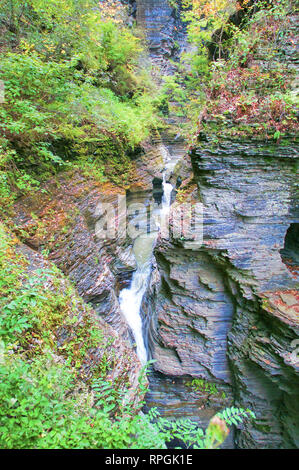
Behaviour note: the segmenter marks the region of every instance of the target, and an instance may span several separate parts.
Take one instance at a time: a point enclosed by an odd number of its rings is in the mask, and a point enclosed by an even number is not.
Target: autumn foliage
[[[198,131],[230,136],[260,136],[280,140],[283,136],[294,135],[298,130],[298,123],[296,105],[296,93],[294,88],[295,70],[290,64],[294,60],[298,38],[292,25],[299,19],[292,7],[292,2],[273,1],[270,9],[268,3],[257,12],[247,19],[247,26],[242,30],[235,28],[234,35],[225,45],[228,52],[228,60],[221,59],[211,64],[212,74],[206,86],[206,102],[201,114]]]

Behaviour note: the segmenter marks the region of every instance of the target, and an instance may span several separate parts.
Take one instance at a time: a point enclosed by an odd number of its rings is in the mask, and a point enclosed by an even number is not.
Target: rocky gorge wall
[[[254,410],[258,419],[246,425],[224,444],[228,447],[255,448],[298,447],[298,363],[294,352],[298,333],[299,300],[298,293],[298,146],[292,141],[278,144],[261,141],[234,139],[215,144],[205,139],[176,167],[170,180],[174,187],[179,187],[176,205],[182,202],[203,203],[203,245],[192,250],[189,242],[179,238],[159,239],[155,251],[156,262],[148,294],[143,303],[143,316],[148,330],[148,346],[155,361],[150,379],[150,389],[147,395],[148,406],[157,406],[162,413],[171,417],[189,416],[205,426],[212,415],[220,409],[233,403]],[[174,14],[166,0],[147,1],[137,0],[137,21],[148,34],[153,63],[160,52],[161,64],[169,55],[169,44],[175,36]],[[286,53],[290,68],[294,67],[293,54]],[[194,378],[200,381],[198,386],[194,385]],[[165,54],[164,45],[169,43]]]
[[[149,376],[150,388],[147,394],[147,407],[156,406],[164,415],[174,418],[189,417],[204,427],[216,412],[232,404],[252,409],[257,414],[257,420],[247,424],[225,441],[225,447],[257,448],[298,447],[298,366],[292,345],[298,336],[298,315],[299,311],[297,263],[298,257],[298,238],[286,235],[299,221],[296,199],[298,188],[296,169],[299,157],[293,146],[280,146],[250,142],[225,142],[216,147],[204,142],[178,163],[170,179],[173,185],[181,181],[173,207],[189,200],[191,204],[200,201],[203,206],[203,244],[193,248],[187,240],[171,237],[158,239],[150,284],[142,305],[146,342],[152,358],[156,361]],[[118,296],[121,288],[126,287],[136,267],[129,238],[104,239],[97,237],[97,224],[103,217],[103,203],[112,204],[119,220],[126,215],[117,210],[118,196],[124,196],[124,190],[109,184],[100,184],[77,173],[61,176],[58,185],[50,182],[45,193],[38,200],[30,198],[22,199],[16,204],[15,232],[37,253],[48,251],[48,256],[74,283],[83,299],[92,305],[98,315],[114,328],[129,348],[133,339],[119,308]],[[135,179],[127,190],[127,201],[147,204],[160,195],[163,165],[161,142],[150,142],[136,161]],[[183,143],[172,141],[171,153],[183,155]],[[200,380],[199,386],[191,382],[195,379]]]
[[[177,58],[182,49],[186,47],[186,28],[184,23],[182,23],[180,15],[181,1],[172,2],[167,0],[136,0],[134,3],[134,9],[137,25],[145,32],[152,63],[157,70],[153,70],[156,79],[160,80],[162,75],[171,73],[173,69],[169,59]]]
[[[158,374],[152,378],[152,390],[149,397],[150,402],[157,400],[171,413],[172,406],[185,403],[187,412],[192,407],[192,413],[202,424],[221,407],[232,401],[239,406],[252,409],[258,418],[236,433],[236,446],[244,448],[274,448],[298,447],[298,404],[299,365],[294,354],[294,341],[298,336],[299,297],[298,292],[298,272],[295,268],[299,250],[297,238],[296,248],[292,245],[293,259],[285,259],[279,251],[284,249],[287,230],[299,222],[297,201],[298,187],[297,171],[298,155],[295,145],[280,146],[248,141],[244,142],[225,142],[213,148],[209,142],[203,142],[190,155],[193,173],[192,190],[194,200],[200,200],[204,206],[203,225],[203,244],[199,249],[191,250],[186,242],[178,239],[161,240],[156,248],[157,271],[152,286],[152,307],[149,343]],[[205,394],[187,387],[192,378],[200,378],[216,385],[219,393]],[[168,385],[162,393],[161,382],[163,377],[173,377],[173,383],[180,381],[179,392]]]

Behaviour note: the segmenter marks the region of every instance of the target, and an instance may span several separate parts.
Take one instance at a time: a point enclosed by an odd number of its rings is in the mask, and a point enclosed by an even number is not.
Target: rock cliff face
[[[119,389],[128,390],[128,397],[133,400],[139,401],[136,391],[138,387],[138,379],[142,367],[137,357],[132,351],[131,346],[119,335],[117,331],[101,318],[91,309],[87,305],[72,287],[70,281],[58,271],[53,272],[53,264],[47,260],[43,256],[24,244],[18,243],[15,248],[18,253],[22,255],[26,263],[26,275],[36,279],[42,271],[44,275],[42,281],[44,290],[53,292],[57,297],[66,298],[71,289],[71,305],[65,300],[64,308],[59,313],[59,323],[57,320],[58,316],[56,311],[56,321],[52,321],[50,333],[51,333],[53,350],[50,354],[62,363],[65,359],[65,350],[77,341],[88,341],[91,329],[98,331],[99,337],[85,353],[81,365],[77,370],[78,387],[82,387],[84,383],[94,377],[98,377],[99,369],[106,370],[106,379],[118,384]],[[27,346],[34,356],[34,349],[38,344],[42,344],[42,340],[38,340],[38,335],[33,333],[32,338],[36,339]],[[82,342],[79,347],[83,347]],[[44,317],[47,318],[47,312]]]
[[[298,155],[293,145],[270,145],[266,143],[226,141],[214,148],[209,142],[203,142],[177,165],[171,177],[172,184],[179,187],[176,206],[187,199],[192,203],[200,201],[203,206],[203,244],[195,247],[183,238],[159,238],[155,250],[155,260],[149,289],[143,301],[142,311],[149,350],[156,361],[149,379],[151,388],[147,395],[147,406],[157,406],[163,414],[175,418],[188,416],[205,426],[214,413],[233,403],[254,410],[258,420],[247,424],[224,445],[255,448],[298,447],[298,364],[296,354],[299,309],[298,286],[298,209],[296,205],[298,189],[297,177]],[[118,197],[126,192],[108,184],[100,184],[78,174],[60,176],[59,185],[49,183],[40,197],[19,201],[16,207],[16,232],[36,252],[47,250],[48,256],[75,284],[82,297],[94,307],[95,311],[128,341],[130,333],[119,309],[118,296],[120,288],[125,286],[136,268],[131,249],[131,241],[118,235],[110,239],[97,236],[97,223],[103,219],[103,204],[108,203],[115,209],[116,220],[120,221],[125,214],[117,208]],[[148,202],[161,196],[162,147],[160,142],[151,142],[136,161],[135,177],[127,191],[127,202]],[[183,155],[183,142],[172,143],[170,153]],[[200,380],[199,385],[192,383],[194,379]]]
[[[110,204],[116,209],[118,193],[114,194],[112,187],[102,187],[100,192],[100,185],[93,181],[89,181],[78,174],[71,177],[60,177],[59,186],[48,184],[45,193],[37,200],[33,197],[20,201],[17,206],[16,231],[29,246],[39,252],[45,251],[49,257],[76,286],[79,293],[85,301],[90,302],[96,311],[100,315],[123,335],[126,336],[126,326],[119,310],[117,295],[118,287],[124,267],[128,270],[135,269],[129,253],[125,256],[118,256],[116,250],[122,251],[122,243],[114,244],[115,239],[97,238],[95,230],[96,223],[101,217],[101,209],[104,203]]]
[[[298,447],[298,366],[296,351],[299,324],[298,269],[299,260],[298,231],[299,224],[297,171],[298,167],[298,154],[293,143],[277,145],[261,142],[235,140],[223,142],[217,146],[204,141],[176,167],[170,180],[173,185],[181,188],[174,206],[186,201],[203,203],[203,244],[193,249],[188,240],[181,238],[159,239],[155,251],[156,261],[149,290],[143,304],[143,314],[148,334],[148,346],[155,361],[150,379],[151,386],[147,398],[148,406],[158,406],[161,412],[172,417],[188,416],[198,420],[203,426],[214,413],[231,403],[252,409],[257,415],[256,421],[247,424],[225,445],[255,448]],[[147,1],[137,0],[137,21],[147,32],[154,65],[159,55],[161,65],[172,52],[171,39],[175,37],[174,13],[166,0]],[[200,379],[200,386],[191,386],[194,378]],[[239,21],[240,11],[233,16]]]
[[[185,46],[185,26],[182,22],[180,16],[180,1],[176,2],[172,2],[167,0],[136,0],[136,19],[138,27],[142,28],[146,35],[148,42],[149,51],[151,56],[152,63],[158,67],[157,78],[166,73],[168,73],[173,69],[168,59],[177,57],[181,48]]]
[[[292,342],[298,337],[299,317],[298,274],[296,270],[299,248],[295,237],[299,216],[296,204],[298,155],[292,144],[278,146],[255,142],[225,142],[215,148],[205,141],[190,154],[196,187],[192,196],[203,203],[203,245],[193,251],[186,241],[177,239],[161,240],[156,248],[157,272],[152,291],[153,304],[149,341],[155,363],[154,367],[161,375],[184,379],[191,376],[204,379],[215,384],[227,397],[213,395],[213,400],[205,401],[204,408],[200,411],[200,399],[192,411],[203,423],[206,419],[207,409],[214,412],[232,399],[239,405],[254,410],[258,420],[246,425],[236,436],[236,444],[241,447],[259,448],[298,447],[298,403],[299,367]],[[175,398],[166,390],[163,397],[160,389],[160,401],[167,408]],[[186,387],[182,401],[195,401]],[[151,401],[156,392],[161,376],[153,382]]]
[[[161,199],[162,172],[163,166],[162,149],[160,141],[147,142],[134,163],[134,168],[130,186],[126,190],[110,183],[102,183],[79,173],[62,174],[56,181],[49,181],[38,196],[34,195],[19,200],[15,207],[15,216],[13,222],[14,231],[28,246],[39,253],[46,254],[74,284],[85,301],[91,304],[97,314],[112,326],[124,339],[129,340],[131,336],[119,306],[118,297],[120,289],[127,286],[136,267],[135,259],[132,250],[132,240],[125,231],[126,217],[126,204],[139,203],[149,204],[153,195],[153,181],[156,181],[155,195]]]
[[[137,24],[145,30],[149,43],[149,47],[152,54],[159,55],[166,55],[171,56],[174,42],[175,13],[174,9],[167,0],[137,0],[136,4],[137,4],[136,16]]]

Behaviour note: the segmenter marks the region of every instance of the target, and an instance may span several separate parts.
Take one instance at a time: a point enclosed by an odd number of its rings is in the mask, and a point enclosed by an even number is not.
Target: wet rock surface
[[[96,312],[126,339],[132,339],[126,322],[119,307],[118,296],[121,289],[128,286],[136,267],[136,263],[132,250],[132,240],[126,225],[130,220],[130,212],[126,207],[131,204],[141,204],[146,207],[151,203],[154,177],[159,180],[161,193],[163,161],[161,140],[145,142],[143,149],[134,162],[134,172],[129,186],[125,189],[108,182],[102,183],[76,172],[63,174],[56,180],[49,181],[39,194],[21,199],[15,204],[14,231],[27,245],[36,251],[45,255],[61,269],[75,285],[83,299],[92,305]]]
[[[222,410],[230,404],[232,398],[230,388],[224,385],[218,385],[217,391],[209,390],[209,383],[204,386],[196,388],[192,383],[192,376],[166,376],[155,371],[150,373],[149,378],[149,390],[146,395],[146,410],[155,406],[164,417],[177,420],[187,418],[197,423],[200,428],[206,429],[210,420],[216,412]],[[230,448],[234,447],[233,440],[234,433],[232,429],[222,448]]]
[[[121,338],[117,331],[97,315],[95,311],[91,310],[75,291],[72,300],[72,309],[67,311],[65,318],[61,313],[61,324],[54,325],[51,330],[53,346],[57,347],[57,353],[62,360],[64,348],[77,337],[81,338],[87,328],[95,327],[101,331],[101,338],[97,344],[93,347],[86,350],[82,364],[78,371],[78,378],[84,382],[92,379],[97,373],[103,359],[106,366],[106,379],[118,384],[120,388],[128,390],[128,396],[133,400],[138,400],[136,393],[138,386],[138,379],[141,369],[141,365],[128,342]],[[45,290],[50,290],[56,292],[58,296],[63,296],[70,288],[70,281],[56,272],[54,275],[53,268],[53,263],[46,259],[40,254],[26,245],[20,243],[16,247],[17,251],[23,255],[27,263],[26,270],[29,275],[39,275],[44,272],[43,286]],[[69,320],[73,320],[70,328]]]
[[[226,353],[226,337],[231,325],[233,306],[224,284],[223,275],[221,271],[204,252],[190,252],[176,246],[174,250],[170,244],[163,243],[157,250],[156,258],[161,275],[161,282],[156,298],[156,318],[154,318],[150,328],[152,339],[155,343],[154,354],[156,361],[155,368],[161,372],[175,376],[185,374],[230,382]]]
[[[175,205],[188,201],[192,204],[200,201],[203,205],[203,244],[195,246],[183,237],[159,238],[155,249],[155,257],[150,284],[141,307],[147,346],[156,362],[150,375],[150,389],[147,395],[147,407],[157,406],[161,413],[171,418],[190,417],[204,427],[216,412],[232,404],[253,409],[258,420],[246,424],[225,442],[224,447],[259,448],[298,447],[298,363],[294,354],[298,332],[298,272],[286,259],[291,253],[294,264],[298,254],[295,234],[298,221],[297,198],[296,152],[293,147],[270,146],[265,143],[226,142],[216,148],[204,144],[176,164],[170,177],[174,186],[180,181]],[[15,231],[38,256],[44,252],[71,279],[84,299],[90,303],[101,318],[109,323],[126,341],[129,349],[132,338],[119,308],[118,297],[120,289],[127,286],[136,267],[129,240],[119,232],[112,238],[100,238],[105,203],[115,210],[116,220],[121,223],[125,213],[117,208],[118,198],[126,195],[125,191],[112,185],[96,183],[79,174],[61,176],[58,185],[50,182],[38,200],[33,198],[19,201],[16,206]],[[161,181],[163,168],[161,152],[156,149],[162,144],[157,141],[148,161],[145,153],[136,163],[136,182],[127,191],[128,201],[146,204],[152,203],[153,180]],[[204,380],[205,384],[215,385],[219,393],[209,393],[189,387],[193,379]],[[176,142],[170,152],[183,154],[182,142]]]
[[[107,184],[99,183],[79,174],[64,175],[44,188],[47,192],[19,201],[16,205],[15,232],[27,244],[21,250],[32,260],[31,269],[45,264],[42,254],[46,254],[71,280],[84,300],[92,305],[107,336],[115,339],[119,355],[112,380],[120,375],[127,357],[133,357],[130,380],[134,387],[140,364],[128,340],[132,338],[119,307],[118,296],[121,289],[128,286],[136,265],[131,248],[132,242],[120,231],[109,237],[102,236],[106,204],[114,216],[107,221],[121,225],[125,217],[124,206],[118,204],[120,198],[127,196],[129,202],[150,205],[152,201],[162,202],[163,143],[167,144],[169,154],[179,157],[165,178],[176,188],[178,202],[203,203],[203,243],[197,247],[183,237],[159,238],[155,250],[155,259],[150,284],[142,305],[145,341],[155,362],[149,378],[150,388],[147,397],[147,407],[157,406],[161,413],[173,419],[189,417],[204,428],[216,412],[232,404],[253,410],[257,417],[256,421],[247,422],[226,441],[225,447],[258,448],[299,448],[299,384],[298,339],[299,335],[298,260],[298,153],[293,142],[271,145],[267,142],[241,141],[227,141],[216,144],[204,140],[185,158],[185,144],[179,135],[165,132],[154,136],[143,145],[135,159],[134,174],[126,190]],[[128,0],[132,15],[147,33],[154,77],[173,71],[169,58],[174,58],[184,46],[185,37],[178,13],[167,0]],[[203,380],[201,387],[192,386],[193,379]],[[66,339],[66,333],[61,329],[60,342]],[[101,352],[97,351],[93,357],[99,360]]]
[[[106,237],[101,232],[100,226],[103,219],[105,206],[118,221],[124,215],[117,212],[118,196],[124,196],[124,193],[112,187],[100,185],[95,182],[89,181],[78,174],[68,178],[61,176],[58,185],[47,185],[47,193],[38,200],[30,197],[18,202],[15,222],[17,235],[21,236],[25,243],[39,252],[46,254],[76,286],[80,295],[94,307],[95,311],[127,338],[127,327],[119,309],[117,296],[118,288],[118,281],[124,270],[131,271],[136,269],[128,252],[125,240],[120,237],[121,233],[112,230],[112,238]]]
[[[298,448],[298,422],[299,364],[294,345],[299,334],[299,324],[298,320],[299,306],[298,290],[293,292],[295,302],[291,308],[282,299],[287,299],[291,293],[283,292],[265,293],[254,301],[247,301],[241,296],[236,295],[236,304],[233,327],[229,335],[228,355],[230,360],[234,384],[234,391],[237,404],[254,410],[257,416],[256,420],[237,432],[237,444],[243,448]]]
[[[258,419],[245,425],[236,434],[236,446],[244,448],[286,448],[298,447],[298,364],[294,350],[294,341],[298,338],[299,314],[298,274],[283,261],[280,251],[285,245],[285,238],[288,228],[299,221],[297,204],[298,182],[296,171],[298,156],[295,146],[275,145],[259,142],[225,142],[215,147],[204,143],[191,153],[192,166],[197,189],[193,190],[193,199],[203,203],[203,242],[201,247],[195,249],[184,239],[160,239],[156,249],[157,272],[153,278],[149,298],[151,317],[149,332],[149,347],[156,362],[153,368],[165,377],[199,377],[225,387],[227,396],[239,406],[252,409]],[[157,393],[166,410],[173,397],[167,388],[163,395],[154,374],[152,381],[152,390],[149,400]],[[209,411],[218,412],[220,402],[209,403]],[[292,253],[299,251],[298,243],[292,238]],[[196,417],[205,420],[204,412],[193,409]],[[186,399],[181,401],[188,410]]]
[[[136,17],[137,25],[145,31],[152,62],[157,69],[157,80],[161,74],[170,73],[174,70],[169,60],[171,58],[177,58],[182,48],[185,47],[186,37],[185,25],[182,22],[180,16],[180,2],[173,4],[167,0],[136,0]]]
[[[38,200],[24,200],[17,203],[16,231],[29,246],[38,252],[47,250],[49,258],[74,282],[80,294],[94,307],[95,311],[127,340],[133,340],[118,304],[119,290],[128,286],[136,266],[131,247],[133,242],[119,232],[111,238],[99,237],[103,220],[105,204],[109,204],[119,224],[124,218],[124,207],[118,210],[118,198],[126,195],[129,202],[150,206],[151,202],[161,203],[165,144],[175,163],[165,178],[174,186],[177,199],[174,206],[184,202],[203,205],[203,243],[199,246],[184,237],[159,237],[155,250],[155,258],[149,287],[142,304],[145,341],[151,355],[155,360],[149,379],[150,387],[147,397],[147,407],[157,406],[161,413],[173,419],[188,417],[197,421],[203,429],[216,412],[232,404],[253,410],[258,419],[246,423],[225,442],[224,447],[258,448],[299,447],[298,425],[299,419],[299,365],[296,347],[299,335],[298,260],[298,150],[293,142],[274,144],[264,141],[223,141],[216,144],[203,139],[191,153],[185,156],[185,141],[175,132],[176,122],[169,116],[169,129],[152,136],[134,157],[134,174],[126,190],[90,181],[81,175],[60,178],[60,186],[48,187],[49,193]],[[174,58],[184,46],[185,36],[177,11],[165,0],[130,0],[132,15],[147,35],[154,77],[173,72],[169,58]],[[209,392],[189,386],[193,379],[203,380]],[[217,387],[217,393],[209,393],[213,385]]]
[[[281,260],[280,251],[283,247],[286,233],[291,223],[298,222],[299,213],[298,206],[298,182],[297,178],[298,152],[295,145],[283,146],[267,145],[266,143],[250,142],[239,143],[225,142],[213,150],[206,145],[192,154],[192,160],[201,198],[204,205],[204,245],[215,250],[224,250],[233,266],[252,277],[257,283],[259,290],[268,290],[296,285],[297,281]]]

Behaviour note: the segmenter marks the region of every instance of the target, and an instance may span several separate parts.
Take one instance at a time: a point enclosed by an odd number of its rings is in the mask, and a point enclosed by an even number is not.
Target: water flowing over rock
[[[55,341],[59,354],[69,342],[72,342],[77,335],[80,336],[86,327],[86,319],[88,317],[89,325],[93,323],[100,329],[103,339],[98,345],[87,350],[82,365],[78,370],[78,376],[84,381],[88,381],[95,377],[99,366],[104,357],[106,366],[107,380],[117,383],[119,387],[126,390],[127,398],[138,401],[136,394],[138,386],[138,380],[141,370],[141,365],[137,359],[128,342],[124,341],[115,329],[113,328],[93,311],[87,307],[86,303],[75,293],[73,299],[72,310],[67,313],[77,319],[73,321],[71,328],[67,321],[52,326],[53,341]],[[39,253],[24,244],[19,243],[16,247],[17,251],[23,255],[28,263],[26,268],[28,275],[33,276],[42,271],[47,273],[46,279],[43,280],[45,289],[57,292],[58,296],[63,294],[70,289],[70,281],[66,278],[59,275],[59,284],[57,284],[57,278],[52,271],[53,266],[51,262],[47,260]]]
[[[153,179],[157,178],[158,184],[157,193],[161,201],[162,195],[162,171],[164,166],[160,140],[146,142],[135,163],[135,175],[127,191],[110,183],[100,183],[79,173],[63,174],[59,177],[58,182],[49,181],[39,197],[26,197],[18,201],[15,207],[16,217],[14,218],[15,232],[29,246],[39,253],[45,252],[48,256],[74,284],[85,301],[91,304],[97,313],[116,330],[126,340],[130,340],[132,336],[120,307],[118,298],[120,290],[129,286],[133,273],[138,269],[132,248],[132,239],[126,230],[127,216],[127,205],[138,202],[147,208],[153,196]],[[107,222],[111,229],[108,237],[107,233]],[[128,223],[130,218],[128,213]]]
[[[169,386],[162,393],[161,376],[154,376],[149,401],[159,398],[162,407],[169,408],[179,397],[188,409],[186,396],[180,391],[185,377],[199,377],[213,383],[238,405],[255,410],[257,420],[247,425],[236,435],[237,446],[253,448],[298,447],[298,411],[296,407],[298,402],[299,364],[294,358],[292,343],[298,336],[298,276],[289,263],[284,262],[280,251],[285,247],[285,237],[290,224],[298,224],[299,220],[296,203],[298,154],[293,146],[278,146],[255,142],[225,142],[215,147],[204,142],[190,154],[196,186],[193,196],[204,204],[203,231],[203,244],[196,252],[187,247],[186,241],[177,239],[161,240],[156,248],[156,255],[158,274],[151,287],[152,315],[149,331],[149,347],[156,362],[154,366],[159,373],[179,380],[180,385],[169,392]],[[216,400],[204,405],[216,412],[223,403]],[[203,423],[206,411],[199,411],[193,406],[193,414]],[[292,253],[299,252],[298,243],[291,237]]]
[[[137,269],[133,275],[130,287],[127,288],[121,291],[119,299],[120,303],[120,307],[133,334],[136,342],[136,346],[137,354],[142,364],[146,364],[147,360],[147,353],[143,337],[143,332],[142,319],[140,315],[140,310],[143,297],[147,289],[151,271],[151,265],[153,245],[155,240],[155,234],[146,233],[139,235],[134,242],[133,249],[137,263]]]
[[[122,279],[123,271],[133,271],[136,267],[125,241],[118,238],[118,233],[112,238],[102,238],[100,232],[96,233],[97,222],[103,217],[102,209],[106,203],[121,219],[122,214],[117,214],[117,198],[124,193],[113,193],[113,188],[107,188],[107,192],[103,194],[103,187],[94,182],[88,181],[81,176],[76,175],[71,178],[61,177],[59,187],[48,184],[47,188],[48,194],[40,197],[38,201],[33,198],[26,198],[18,203],[18,214],[15,221],[17,234],[22,233],[22,237],[26,243],[37,251],[48,250],[50,259],[73,281],[84,300],[91,303],[96,312],[115,328],[127,339],[128,335],[126,323],[119,309],[117,293]]]

